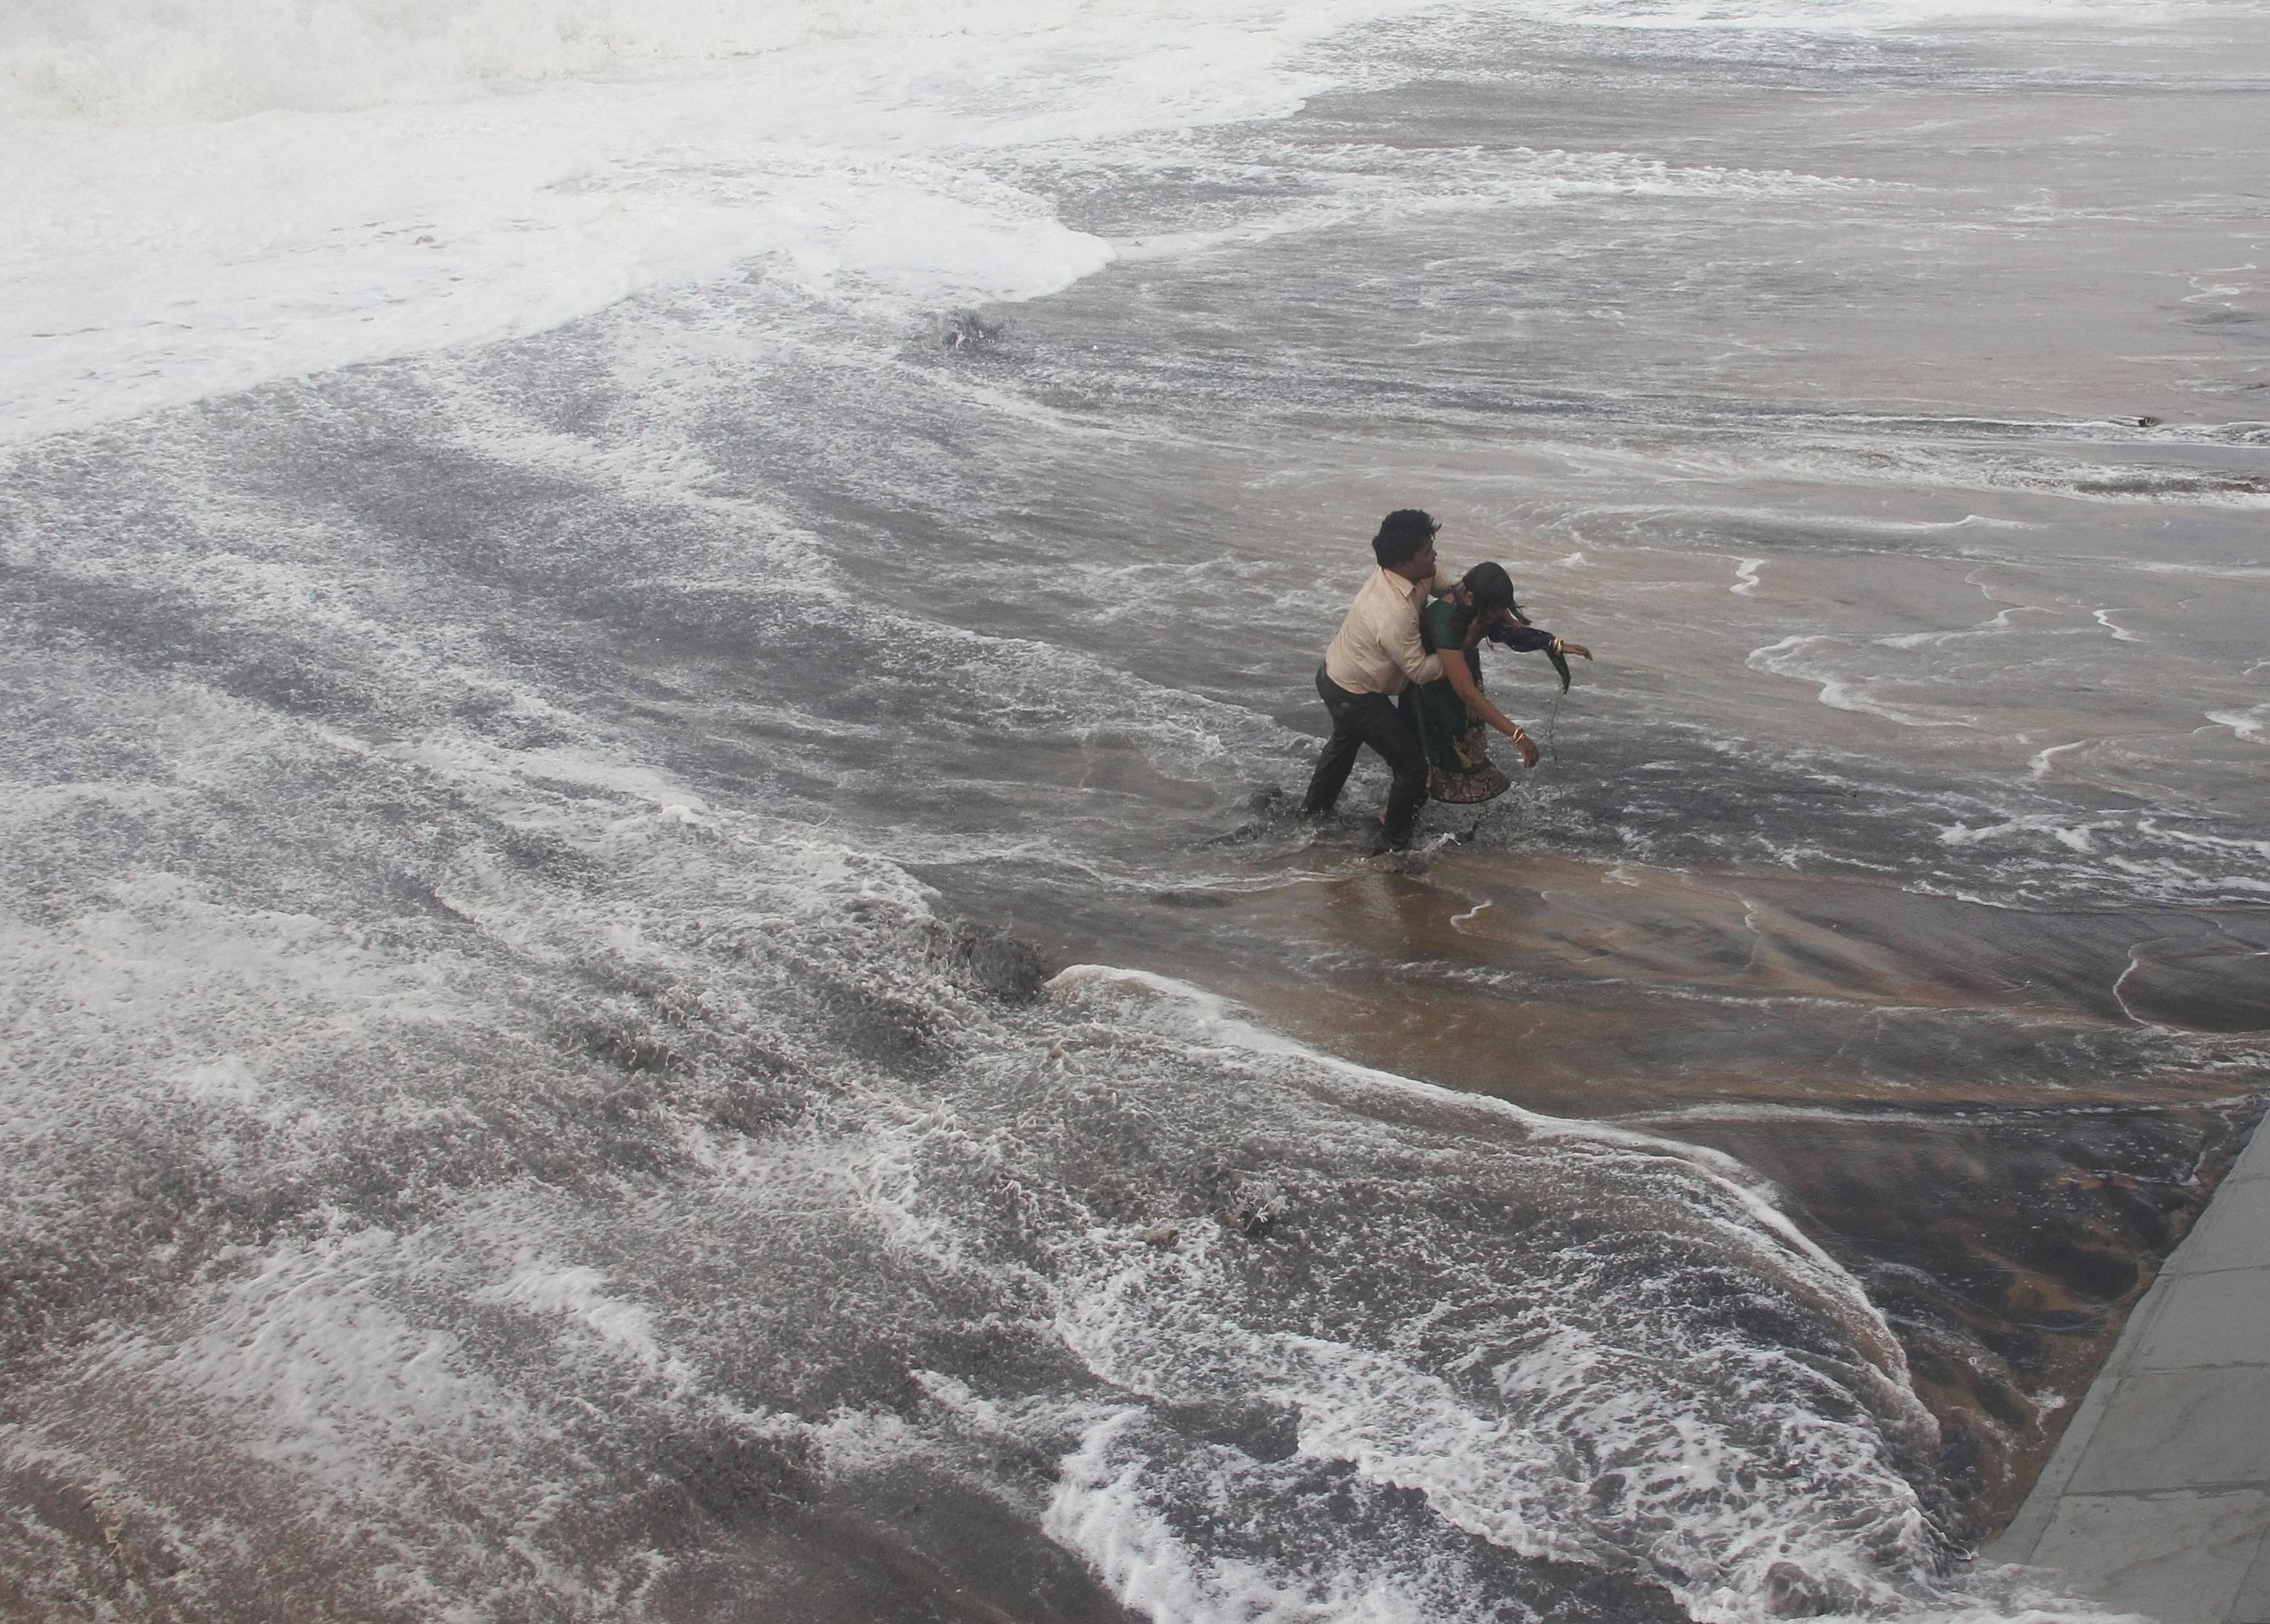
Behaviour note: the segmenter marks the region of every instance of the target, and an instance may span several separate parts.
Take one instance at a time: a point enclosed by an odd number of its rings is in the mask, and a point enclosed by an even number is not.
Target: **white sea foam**
[[[0,335],[0,438],[23,438],[300,373],[544,330],[641,290],[714,280],[745,268],[807,297],[904,323],[919,313],[1044,293],[1097,271],[1123,251],[1156,257],[1323,226],[1369,208],[1450,212],[1606,195],[1787,195],[1856,184],[1804,174],[1680,166],[1631,153],[1515,152],[1466,177],[1446,158],[1421,174],[1351,175],[1332,193],[1231,227],[1116,244],[1063,227],[1042,200],[983,174],[984,156],[1014,149],[1124,142],[1137,132],[1286,113],[1324,81],[1280,68],[1281,58],[1332,19],[1325,7],[1291,21],[1154,16],[1131,37],[1106,33],[1102,12],[1067,30],[1000,37],[816,42],[759,56],[541,85],[482,100],[300,111],[163,130],[19,121],[16,229],[0,256],[0,285],[19,325]]]
[[[1846,1300],[1857,1316],[1881,1331],[1881,1346],[1905,1374],[1897,1344],[1856,1280],[1781,1212],[1768,1183],[1738,1159],[1713,1149],[1599,1123],[1536,1113],[1495,1096],[1462,1092],[1330,1056],[1245,1019],[1228,1001],[1199,987],[1151,972],[1085,963],[1066,968],[1048,983],[1060,997],[1101,987],[1133,990],[1138,997],[1115,1005],[1115,1018],[1133,1027],[1154,1025],[1187,1041],[1292,1059],[1354,1083],[1358,1094],[1405,1094],[1426,1099],[1450,1111],[1517,1123],[1534,1136],[1597,1143],[1688,1162],[1710,1177],[1757,1225],[1817,1271],[1817,1284]],[[1920,1423],[1925,1420],[1921,1406],[1910,1398],[1910,1413]]]
[[[1597,503],[1585,508],[1588,515],[1637,519],[1684,528],[1702,526],[1739,534],[1743,526],[1756,526],[1784,532],[1799,522],[1806,531],[1871,539],[1931,536],[1968,529],[2030,530],[2039,527],[2031,522],[1970,515],[1953,521],[1895,519],[1875,514],[1842,513],[1808,513],[1797,522],[1786,509],[1737,504]],[[1712,476],[1731,475],[1737,471],[1734,457],[1709,449],[1681,447],[1677,456],[1693,460],[1694,471]],[[1820,466],[1800,454],[1789,458],[1792,466],[1802,471],[1820,471]],[[1753,460],[1760,452],[1746,445],[1740,456]],[[1761,567],[1769,560],[1738,559],[1738,566],[1754,562]],[[1651,451],[1648,455],[1660,461],[1661,453]]]
[[[11,231],[1,248],[0,439],[21,439],[298,373],[541,330],[646,287],[711,280],[746,265],[820,300],[869,304],[886,315],[1034,296],[1108,263],[1109,245],[1061,226],[1043,202],[981,174],[982,153],[1287,112],[1320,82],[1281,69],[1286,53],[1359,10],[1351,4],[1219,16],[1168,7],[735,7],[690,4],[649,19],[642,7],[545,4],[382,8],[344,0],[263,16],[219,6],[159,9],[116,0],[26,19],[0,47],[12,85]],[[701,58],[561,80],[626,56]],[[535,81],[509,94],[464,95],[499,81]],[[162,129],[122,120],[205,118]]]
[[[2138,819],[2138,832],[2157,839],[2206,853],[2239,855],[2270,860],[2270,840],[2237,838],[2212,834],[2194,827],[2169,824],[2154,816]]]
[[[2140,887],[2150,886],[2152,894],[2170,900],[2185,901],[2198,897],[2218,898],[2237,893],[2251,897],[2270,896],[2270,881],[2243,874],[2206,873],[2168,857],[2142,860],[2115,856],[2107,859],[2107,865],[2130,879]],[[2258,847],[2270,846],[2270,842],[2257,842]]]
[[[1122,1442],[1145,1416],[1139,1408],[1118,1411],[1089,1428],[1077,1451],[1064,1460],[1042,1525],[1052,1537],[1086,1557],[1124,1604],[1146,1617],[1201,1624],[1304,1624],[1318,1619],[1361,1619],[1384,1624],[1422,1624],[1435,1614],[1384,1576],[1358,1576],[1341,1568],[1295,1588],[1263,1563],[1195,1551],[1143,1489],[1143,1460]]]
[[[1566,1253],[1520,1299],[1468,1300],[1463,1275],[1435,1279],[1449,1296],[1385,1334],[1324,1330],[1332,1317],[1241,1316],[1243,1265],[1199,1236],[1185,1250],[1130,1247],[1101,1255],[1058,1308],[1059,1333],[1102,1380],[1175,1407],[1251,1392],[1296,1413],[1298,1455],[1385,1490],[1419,1493],[1435,1517],[1502,1551],[1655,1576],[1703,1619],[1754,1620],[1778,1565],[1790,1564],[1858,1605],[1893,1598],[1863,1547],[1912,1571],[1924,1545],[1924,1516],[1911,1488],[1885,1465],[1878,1426],[1767,1397],[1822,1379],[1773,1351],[1723,1343],[1690,1322],[1651,1342],[1622,1320],[1581,1250]],[[1279,1087],[1324,1100],[1367,1101],[1361,1121],[1398,1123],[1422,1101],[1433,1125],[1460,1130],[1457,1149],[1428,1153],[1427,1174],[1494,1190],[1545,1134],[1552,1177],[1643,1178],[1651,1211],[1692,1224],[1832,1316],[1865,1358],[1839,1380],[1857,1380],[1871,1411],[1926,1447],[1934,1427],[1912,1395],[1895,1339],[1853,1281],[1787,1224],[1755,1177],[1684,1146],[1598,1124],[1559,1123],[1495,1100],[1457,1094],[1324,1057],[1242,1020],[1216,997],[1154,975],[1079,966],[1051,984],[1085,1030],[1154,1031],[1207,1071],[1246,1078],[1258,1132]],[[1428,1593],[1430,1557],[1354,1561],[1344,1549],[1318,1554],[1288,1591],[1282,1566],[1257,1567],[1177,1531],[1169,1509],[1194,1499],[1230,1506],[1284,1493],[1279,1467],[1229,1450],[1191,1450],[1132,1409],[1099,1419],[1065,1464],[1048,1518],[1052,1533],[1086,1555],[1125,1601],[1161,1615],[1225,1618],[1441,1617]],[[1307,1132],[1347,1147],[1396,1188],[1389,1163],[1411,1147],[1334,1112]],[[1770,1527],[1754,1519],[1747,1482],[1762,1450],[1785,1490],[1791,1460],[1842,1505],[1777,1492]],[[1463,1245],[1416,1207],[1381,1245],[1416,1245],[1431,1269]],[[1739,1420],[1697,1405],[1687,1360],[1719,1372],[1740,1366]],[[1336,1222],[1317,1232],[1326,1252],[1339,1244]],[[1444,1316],[1456,1326],[1436,1344],[1431,1326]],[[1317,1279],[1336,1272],[1320,1252]]]
[[[1537,11],[1562,20],[1610,27],[1770,31],[1799,30],[1833,33],[1929,33],[1943,28],[2028,23],[2141,25],[2244,11],[2259,14],[2259,0],[1760,0],[1746,4],[1735,0],[1532,0]]]
[[[1881,672],[1851,673],[1838,668],[1834,656],[1837,650],[1851,651],[1876,641],[1829,634],[1793,634],[1775,643],[1752,650],[1746,659],[1749,670],[1817,684],[1820,702],[1829,708],[1873,716],[1910,727],[1969,727],[1976,725],[1974,718],[1927,715],[1911,707],[1894,704],[1875,697],[1876,687],[1896,679]]]
[[[1107,965],[1075,964],[1059,972],[1048,985],[1062,997],[1102,988],[1135,995],[1115,1003],[1114,1020],[1131,1029],[1154,1028],[1193,1042],[1298,1060],[1347,1079],[1361,1089],[1410,1094],[1455,1111],[1518,1123],[1533,1133],[1585,1138],[1672,1154],[1748,1184],[1758,1182],[1740,1161],[1719,1152],[1590,1122],[1539,1114],[1491,1095],[1461,1092],[1332,1056],[1246,1019],[1229,1001],[1198,986],[1156,973]]]
[[[2010,818],[1998,823],[1973,828],[1962,821],[1940,828],[1937,837],[1940,844],[1952,847],[1969,846],[2015,834],[2046,834],[2073,852],[2087,855],[2096,852],[2095,835],[2100,831],[2125,827],[2125,820],[2117,819],[2075,823],[2054,815],[2036,814]]]
[[[2057,756],[2066,752],[2081,748],[2094,741],[2083,739],[2046,748],[2036,753],[2029,761],[2029,778],[2040,781],[2047,776]]]
[[[501,86],[623,69],[632,64],[747,56],[820,41],[998,39],[1098,26],[1161,35],[1229,10],[1112,0],[789,0],[759,5],[725,0],[27,0],[0,24],[0,117],[32,115],[120,122],[184,122],[278,109],[320,111],[472,95]],[[1937,23],[2137,18],[2133,0],[1773,0],[1738,6],[1710,0],[1526,0],[1514,10],[1557,21],[1627,28],[1899,30]],[[1243,25],[1306,29],[1393,11],[1393,4],[1247,4],[1233,10]],[[2148,12],[2171,18],[2231,9],[2227,0],[2162,0]],[[2194,298],[2227,295],[2220,285]]]
[[[1060,225],[1045,202],[982,173],[987,152],[1123,142],[1133,133],[1284,114],[1327,81],[1284,65],[1299,47],[1344,23],[1415,5],[1417,0],[1336,0],[1220,11],[1185,5],[1080,3],[742,6],[693,0],[647,9],[615,0],[486,0],[474,7],[325,0],[308,5],[79,0],[20,15],[0,41],[0,128],[11,151],[11,230],[0,249],[0,441],[26,439],[300,374],[544,330],[641,290],[715,280],[745,267],[817,300],[869,308],[886,318],[1050,292],[1109,263],[1113,246]],[[1673,166],[1642,155],[1536,152],[1475,190],[1434,177],[1400,201],[1413,207],[1464,208],[1594,192],[1783,191],[1843,184],[1814,177]],[[1229,234],[1313,226],[1364,204],[1351,194]]]
[[[167,935],[193,896],[137,889],[110,956],[187,960],[124,1002],[152,1005],[98,1096],[106,1109],[155,1101],[253,1121],[282,1101],[260,1174],[337,1158],[325,1198],[423,1206],[419,1221],[316,1211],[21,1401],[72,1472],[178,1495],[180,1458],[229,1493],[202,1570],[242,1573],[263,1493],[294,1509],[285,1549],[382,1553],[423,1611],[510,1612],[490,1593],[601,1612],[645,1547],[590,1532],[662,1485],[703,1486],[718,1451],[801,1427],[760,1413],[777,1364],[864,1344],[874,1303],[912,1303],[880,1346],[983,1354],[1002,1336],[1087,1365],[1037,1420],[946,1376],[908,1373],[949,1420],[835,1411],[815,1444],[839,1477],[946,1458],[965,1433],[1072,1457],[1049,1489],[1048,1528],[1129,1598],[1191,1618],[1458,1618],[1485,1592],[1458,1570],[1333,1524],[1318,1559],[1273,1558],[1187,1530],[1191,1508],[1252,1502],[1292,1518],[1314,1502],[1296,1479],[1318,1468],[1468,1545],[1566,1556],[1688,1587],[1699,1617],[1759,1619],[1777,1562],[1856,1586],[1924,1583],[1930,1546],[1888,1439],[1930,1440],[1894,1336],[1853,1279],[1788,1222],[1761,1181],[1729,1158],[1625,1128],[1564,1122],[1317,1055],[1186,983],[1088,966],[1058,979],[1056,1004],[1019,1014],[956,1007],[916,954],[857,939],[868,919],[924,920],[929,894],[891,864],[707,796],[584,720],[566,744],[516,750],[435,723],[403,744],[363,741],[234,702],[204,716],[169,712],[167,775],[323,821],[279,776],[352,770],[353,799],[483,820],[448,829],[431,887],[452,919],[388,947],[379,917],[340,922],[336,892],[249,964],[229,938]],[[1244,1243],[1174,1183],[1208,1148],[1255,1131],[1313,1161],[1312,1188],[1364,1189],[1398,1155],[1416,1255],[1481,1316],[1468,1346],[1419,1349],[1435,1310],[1393,1271],[1349,1294],[1357,1324],[1337,1336],[1280,1323],[1296,1305],[1273,1288],[1243,1296]],[[748,1082],[748,1044],[824,1068],[826,1123],[769,1138],[721,1126],[700,1091]],[[120,983],[99,980],[74,1004],[41,979],[55,1048],[8,1059],[48,1078],[10,1093],[60,1131]],[[576,1063],[574,1031],[594,998],[653,1010],[671,1043],[728,1042],[727,1064],[654,1072]],[[874,994],[921,1001],[934,1029],[971,1034],[900,1075],[820,1036]],[[1196,1390],[1290,1413],[1293,1460],[1191,1439],[1136,1398]],[[609,1134],[631,1117],[651,1124],[620,1176],[555,1180],[477,1171],[493,1150],[549,1155],[559,1132]],[[1186,1201],[1181,1243],[1156,1249],[1080,1200],[1088,1189]],[[1728,1272],[1821,1330],[1792,1348],[1712,1312]],[[1389,1236],[1352,1222],[1318,1227],[1301,1256],[1366,1269]],[[1517,1207],[1588,1228],[1584,1242],[1532,1257],[1499,1228]],[[505,833],[565,849],[574,877],[502,859]],[[1094,1163],[1179,1133],[1156,1162],[1099,1185]],[[8,944],[35,973],[71,958],[53,931]],[[299,1072],[248,1081],[230,1055],[286,1060],[298,1039]],[[770,1025],[802,996],[823,1016],[794,1043]],[[456,1030],[484,1054],[401,1059]],[[551,1094],[560,1115],[493,1129]],[[1725,1377],[1732,1399],[1701,1415],[1697,1393]],[[1468,1199],[1477,1172],[1520,1201]],[[1667,1294],[1653,1320],[1625,1314],[1651,1288]],[[1021,1491],[999,1475],[970,1479],[1007,1500]]]
[[[2223,566],[2164,560],[2138,560],[2125,563],[2123,567],[2140,573],[2198,576],[2214,579],[2248,581],[2270,580],[2270,566],[2238,565]]]
[[[1213,10],[1176,0],[958,0],[954,4],[585,0],[41,0],[0,26],[0,130],[11,149],[11,229],[0,251],[0,443],[309,372],[543,330],[642,290],[713,280],[747,267],[815,296],[899,313],[1032,297],[1108,264],[1113,245],[1063,226],[1042,201],[983,174],[983,153],[1118,144],[1133,133],[1284,114],[1328,81],[1287,65],[1300,48],[1341,26],[1418,8],[1420,0],[1322,0]],[[1644,154],[1542,152],[1476,190],[1430,182],[1395,192],[1399,209],[1454,209],[1587,194],[1784,196],[1861,184],[1829,176],[1673,165]],[[1846,28],[2091,11],[2078,0],[1725,6],[1532,2],[1538,15],[1615,26]],[[1339,197],[1229,234],[1311,224],[1363,201]],[[1201,234],[1134,247],[1178,253],[1213,239]]]
[[[0,434],[17,439],[293,374],[542,329],[657,284],[704,280],[751,263],[816,298],[864,300],[906,310],[1046,292],[1109,262],[1107,245],[1059,226],[1038,201],[956,165],[903,150],[910,132],[889,115],[894,96],[843,71],[792,75],[770,58],[693,83],[566,84],[493,102],[316,115],[288,114],[156,134],[50,124],[17,135],[21,164],[0,279],[11,316],[0,361],[9,402]],[[866,93],[864,115],[830,116]]]
[[[600,71],[628,62],[741,56],[826,38],[866,35],[929,37],[1013,33],[1062,25],[1092,8],[1078,0],[946,0],[924,5],[901,0],[746,5],[717,0],[412,0],[384,4],[376,0],[196,0],[175,5],[152,0],[46,0],[13,11],[0,44],[0,113],[143,122],[224,118],[273,109],[318,111],[471,95],[495,86]]]
[[[2207,721],[2219,726],[2229,728],[2241,739],[2250,743],[2270,743],[2270,701],[2242,710],[2233,709],[2204,713]]]
[[[452,1337],[417,1324],[389,1301],[389,1288],[438,1262],[421,1240],[373,1227],[333,1241],[281,1245],[260,1258],[250,1276],[208,1294],[199,1326],[178,1342],[115,1337],[101,1353],[104,1386],[120,1379],[180,1405],[197,1403],[251,1435],[256,1455],[290,1472],[304,1494],[324,1504],[393,1504],[411,1515],[435,1515],[434,1492],[420,1469],[419,1454],[447,1454],[468,1466],[507,1439],[539,1434],[544,1428],[519,1396],[464,1368]],[[501,1472],[482,1472],[481,1492],[526,1512],[541,1493],[538,1485],[510,1486]],[[378,1447],[389,1439],[416,1439],[417,1450]]]
[[[560,1316],[594,1339],[597,1345],[632,1361],[643,1371],[662,1376],[681,1389],[690,1384],[694,1374],[659,1344],[647,1309],[609,1292],[607,1276],[601,1271],[589,1266],[548,1264],[523,1256],[507,1279],[481,1294],[484,1299],[546,1317]]]
[[[1878,183],[1857,178],[1789,170],[1674,163],[1645,153],[1521,148],[1464,152],[1435,149],[1416,155],[1373,147],[1351,147],[1331,167],[1332,189],[1222,226],[1113,240],[1117,258],[1135,262],[1190,256],[1295,234],[1321,232],[1352,219],[1501,212],[1608,198],[1708,198],[1732,204],[1850,194],[1874,189]],[[1154,159],[1162,167],[1189,161],[1189,155],[1160,151]],[[1116,154],[1123,164],[1131,156],[1123,145]]]

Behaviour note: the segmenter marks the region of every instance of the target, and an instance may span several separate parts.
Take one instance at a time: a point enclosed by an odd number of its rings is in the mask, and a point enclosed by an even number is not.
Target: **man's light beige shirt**
[[[1334,684],[1351,692],[1398,695],[1410,682],[1427,683],[1443,675],[1439,658],[1424,651],[1418,620],[1430,594],[1431,581],[1411,582],[1386,568],[1376,568],[1359,593],[1325,654],[1325,673]]]

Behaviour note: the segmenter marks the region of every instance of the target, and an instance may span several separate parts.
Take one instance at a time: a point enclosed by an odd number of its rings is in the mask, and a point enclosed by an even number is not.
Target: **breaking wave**
[[[749,4],[729,0],[195,0],[182,5],[147,0],[38,0],[0,26],[1,114],[137,122],[211,120],[277,109],[338,110],[393,102],[452,99],[508,85],[622,68],[637,63],[745,56],[824,39],[885,34],[909,38],[1033,31],[1060,24],[1091,8],[1079,0],[958,0],[917,4],[898,0]]]

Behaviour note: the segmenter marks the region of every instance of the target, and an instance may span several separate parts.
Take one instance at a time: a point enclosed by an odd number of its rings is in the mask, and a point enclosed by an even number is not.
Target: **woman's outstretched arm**
[[[1464,657],[1447,651],[1442,661],[1443,669],[1454,691],[1470,710],[1514,742],[1522,758],[1524,768],[1533,768],[1539,758],[1537,745],[1518,725],[1506,717],[1490,702],[1475,682]]]

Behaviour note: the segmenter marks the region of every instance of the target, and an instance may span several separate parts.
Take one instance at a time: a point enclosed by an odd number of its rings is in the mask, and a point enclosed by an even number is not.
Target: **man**
[[[1405,849],[1410,843],[1416,814],[1427,798],[1427,759],[1414,724],[1395,701],[1412,684],[1435,681],[1444,676],[1441,661],[1422,648],[1418,617],[1435,583],[1435,523],[1424,510],[1403,509],[1387,515],[1372,543],[1378,567],[1362,587],[1327,650],[1316,683],[1333,724],[1304,799],[1303,812],[1319,816],[1333,809],[1361,747],[1368,745],[1386,761],[1393,775],[1379,849]]]

